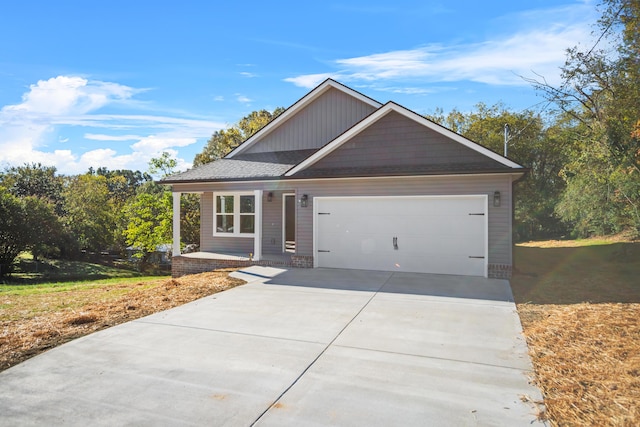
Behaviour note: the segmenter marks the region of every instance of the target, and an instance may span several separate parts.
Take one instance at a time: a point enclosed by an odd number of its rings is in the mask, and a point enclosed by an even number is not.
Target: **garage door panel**
[[[317,252],[318,266],[325,267],[385,270],[444,274],[486,275],[486,196],[444,197],[415,197],[343,198],[316,198],[318,211],[327,214],[318,216],[316,226]],[[397,249],[394,248],[394,238],[397,238]]]
[[[476,240],[465,238],[452,238],[441,240],[427,240],[417,237],[398,237],[398,251],[407,256],[414,254],[423,254],[424,256],[437,257],[438,255],[453,254],[459,254],[465,256],[482,256],[484,252],[484,246]],[[391,238],[388,242],[391,243]]]
[[[455,275],[478,275],[478,271],[482,271],[483,267],[483,260],[479,259],[468,260],[458,255],[442,255],[438,257],[423,257],[413,256],[404,258],[402,262],[399,262],[395,270],[399,271],[416,272],[424,272],[425,270],[433,274],[452,274],[452,270],[456,271]]]

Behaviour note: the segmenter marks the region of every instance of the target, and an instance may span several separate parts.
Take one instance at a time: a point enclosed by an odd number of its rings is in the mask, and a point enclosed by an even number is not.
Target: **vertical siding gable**
[[[398,113],[392,111],[368,127],[338,148],[311,166],[306,170],[338,168],[433,165],[438,164],[482,164],[499,166],[498,162],[461,144]]]
[[[245,153],[253,153],[277,151],[284,151],[320,148],[352,126],[373,112],[375,108],[358,99],[335,88],[331,88],[282,124],[248,149]]]

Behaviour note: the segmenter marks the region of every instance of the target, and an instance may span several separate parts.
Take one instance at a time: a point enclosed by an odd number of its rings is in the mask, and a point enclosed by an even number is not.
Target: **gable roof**
[[[285,176],[290,177],[300,173],[328,155],[337,149],[358,134],[379,120],[386,115],[393,111],[398,113],[438,133],[479,153],[484,155],[509,169],[524,169],[522,166],[444,127],[435,123],[412,111],[391,101],[386,104],[330,142],[288,171]]]
[[[165,178],[160,182],[168,184],[203,182],[328,178],[369,177],[490,173],[525,173],[526,168],[394,102],[382,104],[329,78],[314,89],[279,116],[222,159]],[[254,145],[325,93],[336,88],[376,109],[320,148],[296,149],[284,151],[269,151],[255,152],[246,150]],[[399,115],[404,120],[411,120],[415,126],[440,137],[444,144],[450,143],[474,155],[452,156],[443,160],[421,162],[418,156],[410,162],[398,163],[393,154],[383,158],[392,160],[388,163],[353,161],[348,157],[341,158],[346,152],[338,151],[342,146],[353,155],[353,147],[360,146],[363,151],[372,146],[365,142],[362,146],[358,140],[367,141],[365,134],[382,129],[388,132],[386,120],[392,120],[392,113]],[[411,156],[410,150],[405,156]],[[353,142],[351,149],[348,142]]]
[[[243,153],[282,125],[304,108],[310,104],[332,88],[351,96],[377,109],[382,106],[382,104],[365,95],[331,79],[327,79],[295,103],[276,118],[253,135],[225,156],[227,160]]]

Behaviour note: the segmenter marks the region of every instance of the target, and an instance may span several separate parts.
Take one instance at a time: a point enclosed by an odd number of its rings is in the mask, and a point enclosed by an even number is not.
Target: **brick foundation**
[[[498,279],[510,279],[512,276],[512,266],[504,264],[488,264],[488,277]]]
[[[224,268],[241,268],[253,265],[276,267],[303,268],[313,268],[313,256],[303,256],[293,255],[290,261],[265,260],[257,261],[225,259],[211,259],[177,256],[172,258],[172,277],[175,278],[190,274],[202,273]]]
[[[290,261],[263,260],[259,261],[239,260],[211,259],[197,258],[178,256],[172,258],[172,277],[177,278],[185,275],[206,272],[224,268],[238,268],[247,267],[253,265],[290,268],[313,268],[313,256],[292,255]],[[488,277],[498,279],[510,279],[512,275],[512,266],[504,264],[488,264]]]

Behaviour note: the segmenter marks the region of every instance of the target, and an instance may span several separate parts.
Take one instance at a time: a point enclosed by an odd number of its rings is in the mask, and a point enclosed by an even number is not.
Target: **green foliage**
[[[504,140],[504,125],[508,124],[511,130],[508,142],[508,157],[530,169],[524,180],[515,186],[515,240],[526,240],[543,238],[564,233],[564,227],[555,212],[555,206],[565,185],[559,174],[567,159],[565,152],[568,141],[567,123],[561,120],[548,127],[541,117],[530,111],[516,113],[508,110],[501,104],[490,106],[480,103],[469,114],[454,110],[445,116],[441,110],[429,118],[498,153],[503,154]]]
[[[610,46],[615,46],[615,50],[593,48],[587,51],[576,48],[569,49],[563,71],[563,82],[560,87],[553,87],[545,83],[536,82],[537,87],[568,116],[576,123],[568,161],[561,172],[566,181],[566,190],[562,196],[556,211],[566,221],[574,225],[574,233],[581,238],[596,233],[607,233],[627,229],[640,233],[640,147],[640,63],[637,50],[640,39],[640,2],[624,0],[603,0],[604,12],[597,31]]]
[[[199,245],[200,241],[200,194],[182,194],[181,199],[181,241],[187,244],[194,244]]]
[[[60,226],[51,204],[34,196],[17,197],[9,192],[4,187],[0,186],[0,277],[10,273],[13,268],[13,263],[17,256],[23,251],[40,247],[53,241]]]
[[[144,187],[145,191],[140,192],[125,209],[125,215],[129,222],[124,232],[128,244],[144,251],[143,260],[156,250],[157,246],[172,241],[172,194],[157,184],[151,183]]]
[[[48,201],[54,204],[57,213],[61,215],[63,208],[63,202],[62,193],[63,183],[61,177],[56,176],[56,168],[33,163],[15,167],[11,167],[6,170],[4,174],[0,175],[0,183],[10,192],[18,197],[34,196]]]
[[[194,161],[194,166],[202,165],[223,157],[274,119],[284,111],[283,107],[278,107],[272,112],[265,110],[254,111],[241,119],[238,123],[226,129],[216,131],[208,141],[203,151],[195,156]]]
[[[125,207],[136,195],[140,188],[152,181],[151,175],[139,171],[123,170],[116,170],[110,171],[105,168],[98,168],[95,173],[99,176],[104,176],[109,190],[109,198],[113,211],[113,241],[112,246],[113,250],[122,253],[126,249],[127,245],[124,232],[128,224],[128,219],[125,214]]]
[[[149,162],[149,173],[152,175],[160,175],[160,179],[165,178],[173,173],[174,170],[177,165],[177,161],[171,157],[171,154],[167,152],[163,152],[160,157],[156,158],[152,158]]]
[[[65,224],[80,249],[92,251],[100,251],[110,248],[115,241],[114,228],[114,210],[106,177],[86,174],[68,178],[64,191],[66,214],[64,218]]]
[[[28,226],[26,223],[26,208],[23,201],[10,193],[4,188],[0,186],[0,277],[10,273],[12,269],[13,262],[20,252],[26,249],[29,243],[28,238]]]

